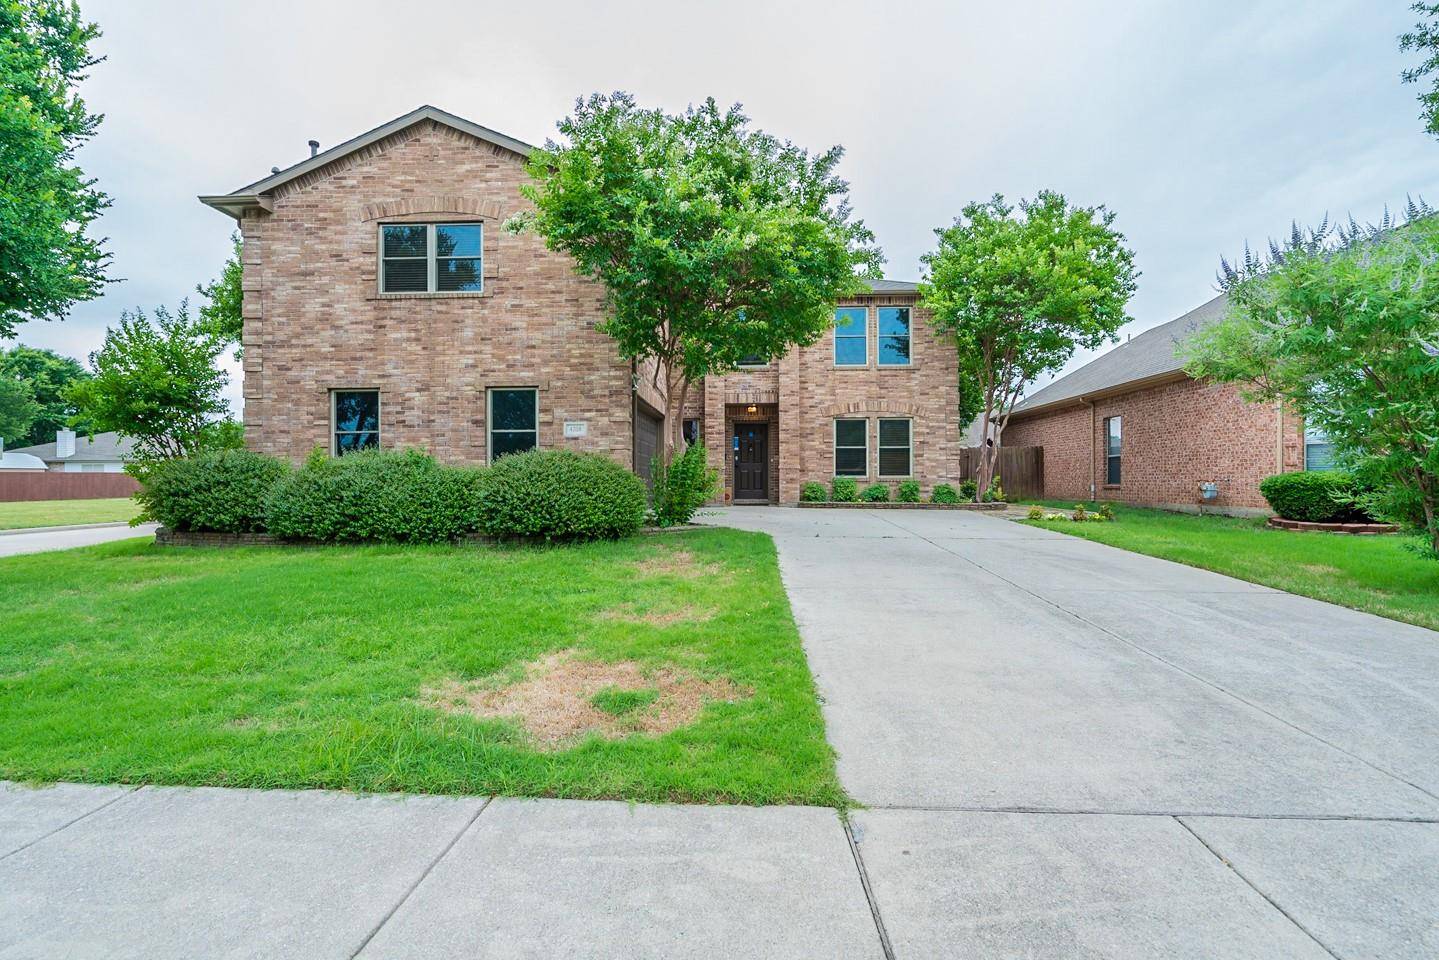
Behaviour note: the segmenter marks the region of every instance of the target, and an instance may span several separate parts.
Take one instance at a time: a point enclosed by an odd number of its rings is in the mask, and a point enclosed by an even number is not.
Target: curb
[[[97,523],[18,528],[14,529],[0,530],[0,536],[16,535],[40,533],[50,533],[131,526],[128,521]]]

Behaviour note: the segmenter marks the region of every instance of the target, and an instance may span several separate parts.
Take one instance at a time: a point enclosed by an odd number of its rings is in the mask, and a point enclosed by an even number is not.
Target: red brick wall
[[[1234,386],[1203,383],[1186,378],[1095,401],[1093,414],[1085,404],[1010,422],[1002,440],[1009,445],[1036,445],[1045,447],[1045,496],[1053,499],[1089,499],[1091,461],[1098,499],[1190,509],[1199,506],[1198,486],[1202,481],[1218,482],[1219,497],[1205,506],[1237,512],[1268,511],[1257,483],[1276,472],[1301,468],[1302,434],[1297,418],[1284,416],[1281,463],[1278,413],[1273,405],[1245,403]],[[1122,416],[1121,484],[1112,487],[1105,484],[1104,419]]]
[[[599,451],[628,466],[631,462],[631,364],[620,357],[612,340],[593,329],[605,310],[602,289],[574,273],[569,258],[550,252],[533,232],[515,236],[501,229],[502,220],[522,207],[523,157],[445,126],[424,121],[278,189],[271,212],[254,211],[244,218],[244,411],[247,443],[257,450],[299,460],[315,447],[330,445],[329,390],[337,388],[378,388],[382,394],[382,447],[422,446],[447,462],[486,461],[486,390],[495,386],[539,388],[539,445]],[[449,222],[478,221],[484,225],[484,293],[381,295],[377,285],[378,227],[381,222]],[[568,419],[588,422],[586,438],[564,440],[562,426]]]

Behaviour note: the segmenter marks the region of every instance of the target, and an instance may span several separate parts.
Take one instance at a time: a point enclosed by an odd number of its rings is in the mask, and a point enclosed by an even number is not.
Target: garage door
[[[649,484],[651,478],[651,462],[658,455],[662,423],[662,418],[652,414],[637,406],[635,411],[633,444],[634,456],[634,471]]]

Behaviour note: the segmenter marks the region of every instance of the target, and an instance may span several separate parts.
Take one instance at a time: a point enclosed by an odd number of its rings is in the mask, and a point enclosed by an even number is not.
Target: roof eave
[[[270,197],[252,193],[238,193],[222,195],[201,195],[197,198],[203,203],[237,220],[241,220],[246,210],[257,209],[272,212],[274,203]]]

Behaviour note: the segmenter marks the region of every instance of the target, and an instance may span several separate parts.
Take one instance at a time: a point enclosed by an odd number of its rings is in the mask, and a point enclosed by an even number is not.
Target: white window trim
[[[880,347],[880,340],[887,338],[900,339],[895,335],[883,334],[880,329],[879,312],[885,309],[904,310],[908,317],[905,333],[902,338],[912,347],[912,335],[913,313],[912,307],[905,305],[887,305],[876,309],[875,357],[877,366],[894,368],[914,366],[912,352],[907,354],[904,362],[885,362]]]
[[[338,434],[343,433],[349,434],[374,432],[376,436],[376,449],[382,449],[383,439],[383,392],[377,387],[332,387],[329,391],[330,419],[330,456],[339,457]],[[372,431],[339,431],[336,413],[336,395],[341,392],[348,393],[376,393],[376,429]]]
[[[837,369],[868,369],[871,365],[871,356],[869,339],[870,317],[871,309],[867,306],[849,305],[835,307],[832,316],[832,339],[831,362],[833,367]],[[863,335],[859,337],[852,333],[841,336],[834,315],[841,310],[860,310],[863,314]],[[861,363],[840,363],[838,356],[838,343],[839,339],[863,339],[865,346],[865,361]]]
[[[533,431],[526,430],[502,429],[497,432],[510,433],[526,433],[533,432],[535,436],[535,450],[541,449],[538,388],[523,386],[498,386],[486,388],[486,464],[493,463],[494,435],[497,431],[494,426],[493,411],[493,395],[495,391],[515,392],[528,391],[534,396],[535,426]]]
[[[377,237],[377,247],[379,262],[377,273],[378,292],[383,296],[458,295],[478,295],[485,292],[485,234],[483,220],[422,223],[394,222],[378,224]],[[387,227],[401,227],[405,226],[424,226],[426,230],[426,251],[423,258],[426,263],[426,289],[422,291],[386,291],[385,286],[386,259],[405,260],[419,260],[421,257],[385,257],[384,232]],[[481,287],[477,290],[447,291],[438,290],[438,259],[465,259],[478,260],[480,267],[478,273]],[[440,258],[437,253],[436,230],[440,227],[452,227],[469,226],[477,227],[480,232],[480,254],[476,256],[452,257]]]
[[[867,479],[870,475],[869,422],[868,418],[850,417],[834,417],[832,421],[832,477],[849,477],[857,479]],[[841,448],[838,444],[838,422],[861,422],[864,426],[864,472],[860,474],[841,474],[838,470],[838,452]],[[858,449],[858,447],[847,445],[842,449]]]
[[[880,471],[877,475],[881,479],[906,479],[914,477],[914,435],[913,418],[903,417],[885,417],[876,419],[876,453],[877,457],[876,470],[880,470],[878,465],[882,460],[882,452],[886,449],[894,450],[902,448],[895,446],[883,446],[881,442],[881,424],[886,421],[906,422],[907,426],[907,442],[906,447],[908,472],[901,474],[886,474]]]

